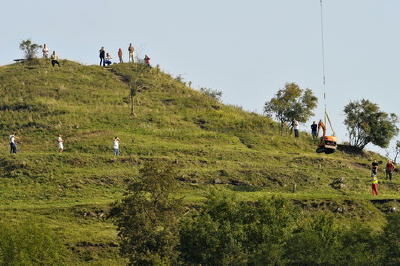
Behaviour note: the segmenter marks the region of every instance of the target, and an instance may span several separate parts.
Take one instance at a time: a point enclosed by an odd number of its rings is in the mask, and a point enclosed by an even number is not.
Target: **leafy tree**
[[[393,159],[394,163],[397,163],[397,158],[400,153],[400,141],[397,141],[395,146],[394,153],[395,151],[394,161]]]
[[[171,194],[176,191],[177,185],[175,168],[169,163],[158,161],[148,162],[139,170],[140,178],[131,184],[129,186],[125,196],[113,209],[113,214],[118,230],[118,235],[120,239],[120,250],[123,256],[127,257],[131,265],[149,265],[170,264],[174,262],[177,257],[176,247],[179,241],[178,230],[178,219],[182,210],[182,205],[180,199],[174,199]]]
[[[295,83],[287,83],[284,88],[279,90],[276,94],[276,96],[269,101],[265,103],[264,109],[264,113],[270,117],[274,116],[281,124],[281,132],[282,132],[284,125],[293,121],[294,120],[301,122],[305,122],[315,113],[311,112],[316,108],[318,102],[318,98],[314,95],[310,89],[302,89]]]
[[[391,139],[396,136],[398,132],[398,128],[396,125],[398,121],[397,115],[393,113],[389,114],[381,111],[378,105],[373,103],[368,100],[362,99],[364,100],[351,102],[345,106],[344,111],[346,115],[345,124],[349,134],[350,144],[362,150],[367,144],[372,143],[383,148],[387,147],[389,144]]]
[[[180,246],[181,256],[184,264],[219,265],[243,265],[247,264],[254,265],[277,265],[282,264],[282,256],[284,252],[284,243],[294,229],[297,212],[286,200],[278,199],[265,199],[252,203],[240,201],[228,194],[220,194],[215,191],[209,195],[204,207],[192,216],[183,220],[180,233]]]
[[[380,243],[382,243],[382,251],[383,265],[400,265],[400,214],[395,214],[388,216],[388,222],[384,229]]]
[[[39,49],[43,47],[42,46],[34,43],[29,39],[25,40],[24,40],[19,44],[19,48],[24,52],[25,58],[25,59],[30,60],[37,57],[36,56],[36,55]]]

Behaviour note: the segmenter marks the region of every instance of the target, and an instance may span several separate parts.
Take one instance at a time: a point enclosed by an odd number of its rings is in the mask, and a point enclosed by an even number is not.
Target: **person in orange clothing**
[[[318,136],[321,128],[322,129],[322,133],[323,133],[322,137],[325,137],[326,135],[326,127],[324,123],[323,123],[321,119],[318,124],[318,134],[317,132]]]

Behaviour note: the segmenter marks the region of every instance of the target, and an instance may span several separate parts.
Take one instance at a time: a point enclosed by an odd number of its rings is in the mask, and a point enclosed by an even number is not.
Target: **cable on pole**
[[[321,40],[322,64],[322,78],[323,86],[324,106],[324,123],[326,124],[327,105],[326,100],[326,83],[325,64],[325,48],[324,31],[324,27],[323,4],[323,0],[320,0],[320,12],[321,32]]]

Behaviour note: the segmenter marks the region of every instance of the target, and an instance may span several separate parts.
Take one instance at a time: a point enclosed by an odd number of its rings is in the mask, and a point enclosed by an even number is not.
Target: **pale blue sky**
[[[19,0],[15,1],[3,1],[0,22],[0,64],[10,64],[13,59],[22,57],[17,45],[21,40],[29,38],[38,43],[48,43],[50,50],[56,50],[59,56],[87,64],[98,64],[98,49],[103,45],[115,58],[117,49],[121,47],[125,52],[130,41],[136,46],[142,56],[146,53],[152,58],[152,64],[159,64],[161,68],[175,76],[180,74],[188,81],[192,81],[195,88],[208,87],[222,90],[224,103],[243,106],[247,110],[261,112],[265,101],[271,98],[278,89],[283,87],[286,82],[296,82],[303,88],[311,88],[321,100],[316,119],[322,115],[321,54],[320,31],[320,7],[319,0],[168,0],[148,0],[144,1],[122,0]],[[384,111],[400,113],[398,85],[398,73],[400,58],[400,15],[400,0],[324,0],[325,27],[326,69],[328,96],[328,109],[340,140],[346,141],[343,108],[349,101],[366,98],[379,104]],[[310,128],[307,123],[302,129]]]

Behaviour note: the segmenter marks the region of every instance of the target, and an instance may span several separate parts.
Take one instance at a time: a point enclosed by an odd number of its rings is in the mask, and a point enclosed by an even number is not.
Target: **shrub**
[[[208,88],[201,88],[200,91],[204,94],[220,102],[223,94],[223,92],[219,90]]]
[[[150,265],[169,264],[174,262],[177,257],[176,247],[179,241],[178,232],[178,219],[181,213],[181,201],[173,198],[171,194],[176,191],[177,185],[175,168],[169,163],[158,161],[147,162],[140,171],[140,179],[130,184],[127,193],[121,202],[116,203],[113,211],[120,241],[120,248],[121,254],[129,259],[130,264],[139,265]]]
[[[28,223],[16,225],[3,222],[0,222],[0,265],[63,265],[67,256],[67,251],[58,236],[50,230],[36,224]]]
[[[180,247],[181,257],[185,264],[225,265],[240,264],[281,264],[284,244],[293,229],[297,212],[286,200],[278,199],[265,199],[254,203],[242,202],[229,195],[220,195],[216,192],[213,192],[202,209],[191,217],[186,218],[182,222],[180,234]]]

